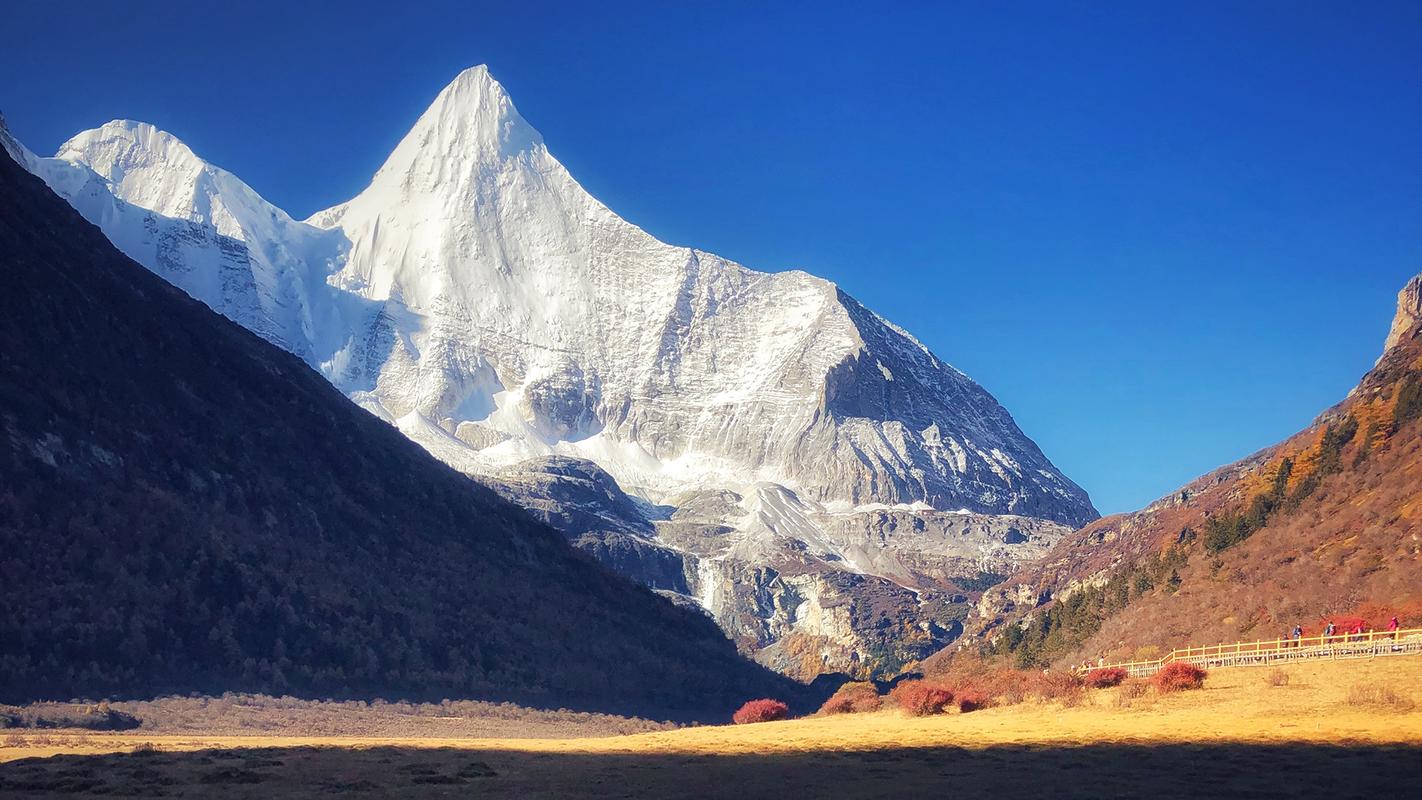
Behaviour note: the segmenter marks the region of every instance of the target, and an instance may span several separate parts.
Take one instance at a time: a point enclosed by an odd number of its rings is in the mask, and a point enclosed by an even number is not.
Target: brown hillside
[[[957,651],[984,645],[1025,665],[1063,664],[1104,655],[1109,659],[1143,655],[1185,644],[1277,637],[1298,623],[1316,633],[1325,617],[1363,617],[1368,625],[1382,626],[1394,612],[1406,623],[1422,623],[1422,387],[1422,324],[1417,316],[1422,276],[1416,277],[1400,292],[1398,313],[1383,356],[1347,398],[1290,439],[1202,477],[1139,512],[1101,518],[1062,540],[1044,559],[985,594]],[[940,666],[952,654],[934,657]]]

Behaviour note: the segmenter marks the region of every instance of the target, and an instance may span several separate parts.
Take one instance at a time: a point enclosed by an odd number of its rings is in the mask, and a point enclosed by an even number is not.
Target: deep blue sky
[[[0,103],[18,137],[45,155],[75,132],[119,116],[154,122],[298,217],[353,196],[436,92],[463,67],[486,62],[569,171],[610,207],[664,240],[713,251],[760,269],[802,268],[830,278],[988,387],[1067,474],[1086,487],[1103,513],[1138,507],[1205,471],[1286,436],[1342,397],[1378,355],[1399,286],[1422,267],[1422,3],[968,3],[888,11],[862,4],[452,3],[392,12],[393,5],[231,3],[212,11],[185,3],[54,3],[7,0]]]

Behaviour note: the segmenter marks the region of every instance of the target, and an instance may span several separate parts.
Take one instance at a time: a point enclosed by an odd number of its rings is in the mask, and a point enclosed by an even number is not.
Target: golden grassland
[[[1119,689],[1087,691],[1077,704],[1033,702],[964,714],[911,718],[895,710],[739,726],[710,726],[624,736],[574,739],[486,739],[230,736],[58,733],[11,735],[0,749],[1,795],[39,797],[152,789],[152,796],[246,797],[360,795],[519,797],[761,797],[796,793],[805,797],[927,796],[955,790],[961,795],[1122,797],[1238,794],[1359,796],[1396,795],[1399,785],[1422,786],[1422,658],[1407,656],[1364,662],[1324,662],[1283,667],[1286,683],[1265,667],[1214,670],[1201,691],[1123,698]],[[1369,702],[1359,687],[1391,690],[1392,698]]]

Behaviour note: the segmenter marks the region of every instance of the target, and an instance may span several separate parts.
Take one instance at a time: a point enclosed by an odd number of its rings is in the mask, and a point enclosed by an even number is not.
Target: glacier
[[[564,529],[580,547],[676,600],[705,607],[744,647],[792,673],[875,671],[864,665],[910,660],[898,643],[867,646],[854,620],[833,614],[840,599],[890,598],[938,646],[954,634],[933,598],[956,601],[953,578],[1003,570],[1036,556],[1065,532],[1098,516],[1085,492],[1059,471],[986,390],[830,282],[801,271],[759,272],[703,251],[663,243],[616,215],[582,188],[553,156],[485,66],[464,71],[438,95],[358,196],[299,222],[232,174],[203,160],[177,138],[142,122],[115,121],[73,137],[51,158],[39,158],[0,128],[0,144],[101,229],[126,254],[213,308],[309,363],[351,398],[457,469],[488,482]]]

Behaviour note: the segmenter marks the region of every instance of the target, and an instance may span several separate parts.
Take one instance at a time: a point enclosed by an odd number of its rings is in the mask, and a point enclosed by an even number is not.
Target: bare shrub
[[[1011,669],[981,670],[972,674],[960,675],[944,681],[952,686],[959,687],[955,692],[960,690],[978,693],[984,696],[991,705],[1015,705],[1021,703],[1026,698],[1033,677],[1032,673]]]
[[[1053,671],[1033,676],[1029,689],[1030,693],[1046,701],[1060,701],[1068,707],[1074,707],[1080,703],[1084,685],[1082,677],[1073,673]]]
[[[1289,685],[1290,677],[1288,673],[1281,669],[1272,669],[1265,677],[1265,683],[1270,686],[1280,687]]]
[[[1022,703],[1027,695],[1027,680],[1019,673],[1012,672],[1011,674],[1002,676],[993,683],[988,684],[986,688],[994,697],[999,698],[1004,704],[1013,705]],[[1007,673],[1011,671],[1003,671]]]
[[[1355,684],[1348,689],[1346,703],[1351,706],[1396,711],[1410,711],[1416,707],[1414,701],[1405,695],[1390,687],[1373,684]]]
[[[1113,707],[1119,710],[1128,710],[1134,707],[1140,699],[1144,697],[1148,689],[1149,685],[1146,680],[1135,678],[1129,678],[1120,685],[1113,698]]]

